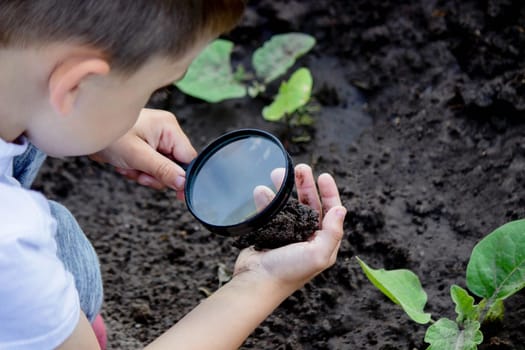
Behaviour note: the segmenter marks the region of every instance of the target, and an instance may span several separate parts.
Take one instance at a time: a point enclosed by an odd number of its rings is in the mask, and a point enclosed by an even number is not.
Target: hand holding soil
[[[266,276],[278,282],[291,286],[293,290],[299,288],[316,275],[332,265],[335,261],[343,234],[343,225],[346,209],[342,207],[337,187],[333,178],[327,174],[323,174],[318,178],[319,194],[317,191],[311,168],[301,163],[295,170],[296,183],[299,202],[309,207],[318,213],[321,226],[319,230],[310,232],[310,240],[291,244],[275,249],[267,251],[257,251],[253,248],[249,248],[242,251],[236,262],[234,275],[253,273],[257,276]]]

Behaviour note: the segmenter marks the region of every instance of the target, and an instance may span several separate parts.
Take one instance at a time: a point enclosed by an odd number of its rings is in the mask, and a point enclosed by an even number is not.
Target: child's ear
[[[80,84],[88,77],[94,75],[105,75],[109,73],[110,69],[108,62],[101,58],[90,56],[84,56],[82,57],[70,57],[57,65],[52,72],[48,81],[49,96],[51,104],[59,114],[66,115],[70,113],[73,108],[77,97]]]

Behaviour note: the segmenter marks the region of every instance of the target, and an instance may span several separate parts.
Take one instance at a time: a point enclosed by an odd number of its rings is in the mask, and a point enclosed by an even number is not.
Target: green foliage
[[[479,305],[474,304],[475,300],[466,290],[456,285],[452,285],[450,290],[452,299],[456,306],[455,310],[458,315],[456,321],[459,324],[463,324],[469,320],[473,320],[478,319],[480,314],[480,310]]]
[[[504,316],[504,309],[505,311],[503,300],[501,299],[496,299],[489,307],[483,319],[483,321],[495,321],[502,320]],[[484,302],[487,299],[483,299]]]
[[[252,57],[252,64],[255,69],[257,77],[261,78],[267,84],[284,74],[289,68],[293,66],[296,60],[311,49],[315,44],[315,39],[308,35],[301,33],[288,33],[274,36],[255,51]]]
[[[426,350],[440,350],[447,349],[454,350],[473,350],[477,349],[477,345],[481,344],[483,340],[483,336],[480,330],[480,323],[476,321],[467,323],[464,329],[460,330],[457,323],[446,318],[441,318],[427,329],[424,340],[426,342],[431,345]]]
[[[525,220],[520,220],[505,224],[493,232],[474,247],[470,260],[467,267],[467,285],[470,291],[478,296],[489,300],[504,299],[514,294],[525,286]]]
[[[269,121],[277,121],[281,119],[287,114],[291,114],[307,104],[311,96],[313,81],[310,71],[306,68],[301,68],[296,71],[292,75],[289,81],[285,81],[281,83],[278,94],[272,104],[264,108],[262,113],[264,118]]]
[[[219,102],[228,99],[249,96],[253,98],[266,91],[268,84],[286,73],[295,63],[298,58],[310,50],[315,44],[315,39],[311,36],[301,33],[287,33],[273,36],[252,54],[252,63],[255,74],[251,73],[240,65],[232,70],[231,57],[233,42],[222,39],[218,39],[212,42],[191,64],[184,78],[174,84],[184,93],[211,103]],[[291,124],[307,125],[312,122],[311,117],[304,111],[311,98],[313,80],[310,71],[306,68],[300,68],[290,77],[289,81],[282,82],[274,101],[264,109],[263,116],[266,120],[275,121],[285,120]],[[297,114],[297,118],[284,118],[293,114]]]
[[[457,315],[456,321],[443,318],[432,324],[427,330],[424,341],[431,345],[426,350],[475,350],[483,340],[483,336],[479,326],[485,321],[491,321],[503,318],[504,308],[503,300],[525,287],[525,220],[518,220],[503,225],[482,239],[473,249],[467,268],[467,286],[470,292],[482,298],[477,305],[468,291],[456,285],[451,286],[450,291]],[[361,260],[357,258],[364,272],[372,283],[394,302],[402,307],[411,319],[419,323],[426,323],[431,320],[430,315],[422,312],[426,302],[426,295],[422,288],[418,278],[411,272],[407,270],[398,270],[388,271],[383,269],[377,270],[371,269]],[[428,321],[424,322],[428,315]]]
[[[176,83],[175,84],[180,90],[189,95],[214,103],[227,99],[243,97],[246,95],[246,87],[236,80],[231,68],[230,59],[231,52],[234,44],[227,40],[217,39],[208,46],[203,51],[191,64],[183,80]]]
[[[413,272],[403,269],[397,270],[373,269],[360,259],[356,257],[363,270],[370,281],[394,303],[401,306],[411,319],[420,324],[427,324],[430,320],[430,314],[424,312],[423,310],[427,300],[427,295],[423,289],[418,278]]]

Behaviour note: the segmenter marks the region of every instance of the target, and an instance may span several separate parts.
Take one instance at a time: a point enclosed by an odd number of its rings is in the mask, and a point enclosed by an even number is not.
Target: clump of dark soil
[[[269,223],[254,231],[237,238],[233,244],[236,248],[243,249],[253,245],[256,250],[260,250],[277,248],[288,244],[305,241],[319,228],[319,213],[295,199],[290,199],[284,207]]]

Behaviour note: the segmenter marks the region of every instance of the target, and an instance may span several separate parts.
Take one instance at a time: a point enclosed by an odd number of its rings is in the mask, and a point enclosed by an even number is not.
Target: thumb
[[[322,230],[328,236],[332,239],[337,242],[341,240],[343,235],[343,225],[345,216],[347,211],[345,207],[339,205],[331,208],[325,215],[322,222]]]
[[[265,186],[261,185],[257,186],[256,186],[253,192],[254,200],[257,211],[257,212],[261,212],[262,211],[271,203],[275,196],[275,193],[269,188]]]
[[[152,148],[146,143],[144,149],[137,153],[137,156],[133,158],[132,164],[129,164],[132,168],[148,174],[154,178],[160,183],[177,191],[183,191],[185,183],[185,171],[172,160]]]
[[[342,206],[333,206],[326,214],[322,222],[322,229],[316,232],[316,236],[314,237],[314,241],[319,247],[319,249],[324,258],[327,259],[330,265],[334,263],[340,243],[343,237],[344,231],[343,229],[344,219],[346,215],[346,209]]]

